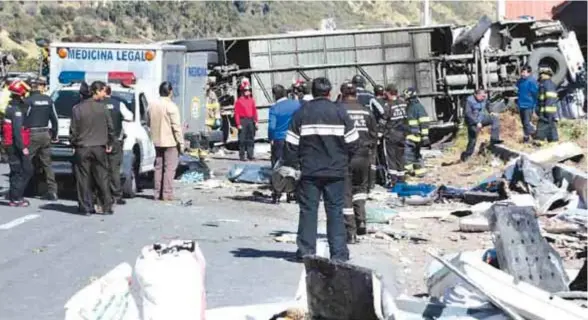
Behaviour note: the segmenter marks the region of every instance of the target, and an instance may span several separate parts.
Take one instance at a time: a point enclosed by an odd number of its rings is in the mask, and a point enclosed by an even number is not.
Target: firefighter
[[[540,67],[539,70],[540,79],[539,83],[538,104],[536,111],[539,117],[535,139],[541,141],[555,142],[559,140],[557,126],[558,121],[557,116],[558,100],[557,87],[551,79],[553,73],[550,67]]]
[[[382,124],[383,128],[383,144],[386,162],[388,186],[393,186],[394,184],[404,182],[405,150],[405,144],[407,128],[406,125],[406,103],[399,97],[397,89],[395,85],[391,84],[386,87],[385,94],[387,98],[384,107],[385,111]]]
[[[239,139],[239,156],[241,161],[246,161],[245,154],[247,154],[247,160],[254,160],[254,144],[256,131],[257,129],[258,117],[255,100],[252,96],[251,87],[248,82],[243,82],[240,88],[242,95],[236,101],[234,109],[234,116],[236,125],[239,132],[238,141]]]
[[[27,110],[24,121],[26,127],[30,129],[31,133],[29,151],[31,161],[37,161],[44,173],[47,186],[47,194],[43,196],[46,200],[53,201],[57,201],[57,185],[51,163],[51,143],[58,143],[58,117],[52,99],[48,96],[44,94],[46,85],[46,80],[42,77],[31,81],[32,90],[29,96],[24,100],[27,106]]]
[[[120,99],[112,97],[112,91],[111,87],[107,85],[105,89],[105,96],[102,101],[108,111],[111,118],[115,137],[111,152],[107,154],[109,184],[111,195],[114,203],[121,205],[125,204],[127,202],[121,197],[123,197],[121,185],[121,175],[120,171],[122,162],[123,154],[124,133],[123,132],[123,122],[131,122],[133,119],[133,114],[127,108],[124,102]],[[102,207],[100,201],[97,201],[100,207]]]
[[[19,80],[15,80],[8,88],[11,94],[11,99],[5,110],[5,114],[2,125],[3,145],[6,148],[10,170],[8,199],[10,207],[27,207],[31,204],[24,198],[24,192],[33,173],[33,168],[28,147],[30,143],[30,130],[24,126],[24,120],[27,109],[24,98],[31,88],[23,81]]]
[[[368,195],[368,188],[370,169],[370,152],[375,144],[377,143],[378,135],[376,120],[368,110],[357,101],[357,92],[355,86],[351,83],[344,83],[341,87],[342,100],[340,106],[346,110],[359,135],[356,152],[350,159],[346,181],[345,200],[345,206],[343,210],[347,232],[347,244],[353,244],[357,242],[357,236],[366,235],[366,216],[365,205]]]
[[[310,89],[306,81],[301,80],[297,80],[293,85],[292,87],[292,91],[294,94],[297,100],[301,101],[301,103],[312,100],[313,98],[312,93],[311,95]]]
[[[316,249],[318,214],[318,208],[321,196],[323,197],[327,219],[327,235],[331,260],[347,261],[349,257],[349,252],[347,247],[345,226],[343,217],[345,182],[347,174],[349,158],[355,151],[356,143],[359,138],[358,132],[346,111],[341,108],[329,99],[332,87],[328,79],[320,77],[313,80],[312,85],[312,94],[314,99],[302,105],[292,118],[286,135],[285,160],[285,166],[299,169],[301,173],[297,198],[300,208],[297,242],[298,247],[297,258],[301,259],[304,255],[316,255]]]
[[[383,141],[383,128],[381,124],[385,120],[383,119],[385,111],[386,99],[384,87],[381,85],[374,85],[374,98],[370,102],[370,110],[376,121],[378,130],[378,136],[377,143],[374,147],[371,161],[375,165],[370,167],[370,176],[369,180],[370,191],[374,188],[376,183],[380,180],[382,185],[387,185],[386,163],[386,159]]]
[[[405,173],[412,176],[423,177],[427,170],[424,167],[422,157],[420,152],[420,148],[430,145],[429,138],[429,125],[430,119],[423,106],[418,99],[416,90],[413,88],[409,88],[404,90],[403,94],[407,104],[406,113],[408,125],[408,133],[406,137],[405,152]]]
[[[93,196],[91,188],[93,180],[98,189],[101,204],[103,204],[102,213],[107,214],[113,214],[112,205],[112,197],[110,193],[109,183],[108,164],[106,154],[111,152],[115,139],[112,120],[102,101],[106,95],[106,84],[100,81],[96,81],[91,84],[89,92],[93,94],[91,98],[85,99],[73,107],[70,128],[70,140],[75,149],[75,164],[74,168],[78,201],[78,213],[87,216],[95,212],[93,204]],[[87,96],[88,92],[82,92],[82,86],[79,91],[83,97]]]
[[[372,113],[375,105],[377,105],[374,94],[365,89],[366,83],[365,78],[360,75],[356,75],[351,80],[352,84],[356,87],[357,93],[357,101]],[[376,160],[377,158],[377,153],[376,146],[374,146],[370,154],[370,169],[369,190],[371,190],[375,187],[377,168]]]

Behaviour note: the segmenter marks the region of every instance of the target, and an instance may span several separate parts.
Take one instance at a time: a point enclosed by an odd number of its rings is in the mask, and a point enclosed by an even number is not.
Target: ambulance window
[[[146,98],[144,94],[142,92],[139,96],[140,103],[139,101],[140,109],[140,117],[141,123],[145,123],[146,121],[148,107],[148,103]]]

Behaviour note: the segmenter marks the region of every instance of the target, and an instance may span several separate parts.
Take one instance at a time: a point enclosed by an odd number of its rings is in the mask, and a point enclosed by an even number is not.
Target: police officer
[[[37,160],[45,176],[47,187],[47,193],[44,199],[52,201],[57,200],[57,185],[51,164],[51,142],[57,142],[58,128],[58,117],[52,99],[48,96],[44,94],[46,85],[46,80],[42,77],[31,81],[32,90],[29,96],[25,99],[25,103],[28,107],[24,122],[26,127],[31,129],[31,139],[29,149],[30,157],[32,161]],[[50,122],[50,129],[48,126]]]
[[[539,117],[535,139],[541,141],[555,142],[559,140],[557,126],[558,118],[557,120],[558,102],[557,85],[550,79],[553,73],[550,67],[542,66],[539,70],[540,79],[539,83],[538,104],[536,111]]]
[[[365,107],[358,103],[356,89],[354,85],[350,83],[344,83],[341,87],[342,100],[340,106],[346,110],[359,135],[356,152],[351,158],[346,182],[345,199],[345,207],[343,210],[347,232],[347,243],[352,244],[357,243],[357,235],[366,235],[366,216],[365,205],[368,195],[368,187],[370,168],[370,151],[377,142],[378,136],[376,121],[374,117]]]
[[[24,192],[33,173],[33,169],[28,148],[30,141],[30,130],[24,126],[24,118],[27,108],[24,98],[31,89],[24,81],[19,80],[15,80],[8,88],[11,94],[11,99],[5,110],[5,116],[2,124],[3,146],[6,148],[10,170],[8,199],[10,207],[27,207],[31,204],[24,198]]]
[[[99,192],[100,200],[104,214],[112,214],[112,198],[109,187],[108,178],[108,166],[106,154],[111,152],[115,140],[112,120],[102,101],[106,94],[106,84],[100,81],[95,81],[90,85],[91,98],[82,100],[79,104],[73,107],[70,128],[70,135],[71,143],[75,148],[75,164],[74,168],[79,209],[79,213],[83,215],[89,215],[95,212],[93,206],[93,197],[91,189],[93,179]],[[87,93],[79,92],[84,97]]]
[[[112,120],[115,140],[112,146],[112,151],[107,154],[108,170],[110,191],[113,198],[113,202],[121,205],[126,203],[124,199],[122,199],[121,178],[120,170],[123,156],[123,142],[124,138],[123,131],[123,121],[129,122],[132,121],[133,117],[132,113],[127,109],[125,104],[121,99],[112,97],[112,92],[111,87],[107,85],[105,89],[105,93],[106,95],[103,101],[107,109]]]
[[[418,99],[416,90],[413,88],[409,88],[404,91],[404,97],[407,103],[406,113],[408,125],[408,133],[406,137],[405,152],[405,168],[406,174],[419,177],[423,177],[426,173],[420,151],[421,147],[430,145],[429,138],[429,125],[430,119],[424,107]]]
[[[383,116],[383,143],[385,155],[388,179],[388,185],[391,186],[399,182],[404,182],[405,150],[405,143],[407,127],[406,124],[406,103],[398,95],[398,91],[395,85],[391,84],[386,87],[385,93],[387,100],[384,106],[385,112]]]
[[[343,215],[345,182],[350,157],[355,151],[356,143],[359,138],[358,132],[346,111],[330,100],[331,84],[328,79],[321,77],[312,80],[312,94],[314,99],[302,105],[294,114],[286,134],[285,165],[291,167],[300,169],[301,177],[298,188],[298,200],[300,208],[300,214],[297,241],[298,248],[297,255],[299,259],[306,255],[314,255],[316,251],[318,207],[321,195],[323,196],[327,218],[327,235],[330,248],[331,259],[345,261],[349,259]]]

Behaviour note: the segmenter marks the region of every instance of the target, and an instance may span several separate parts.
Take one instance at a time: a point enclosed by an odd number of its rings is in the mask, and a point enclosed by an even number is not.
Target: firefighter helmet
[[[23,97],[29,92],[31,88],[30,87],[25,81],[19,80],[15,80],[8,86],[8,90],[13,94]]]
[[[539,70],[539,74],[546,74],[550,76],[554,74],[553,73],[552,69],[548,66],[540,66],[538,72]]]
[[[417,95],[416,89],[412,87],[409,87],[403,91],[403,95],[405,99],[408,99],[415,98]]]
[[[361,88],[365,87],[365,79],[363,76],[359,75],[355,75],[352,79],[351,83],[357,87],[361,87]]]
[[[352,96],[356,95],[356,87],[350,82],[345,82],[341,85],[340,90],[341,94],[344,96]]]
[[[383,96],[384,94],[384,86],[380,85],[376,85],[374,88],[374,95],[377,96]]]

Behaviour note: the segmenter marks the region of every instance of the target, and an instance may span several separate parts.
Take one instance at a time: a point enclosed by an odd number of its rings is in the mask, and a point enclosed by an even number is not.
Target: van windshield
[[[62,90],[58,91],[55,91],[51,97],[54,102],[56,112],[59,118],[71,118],[72,112],[73,107],[78,104],[81,100],[80,96],[79,91],[75,90]],[[135,106],[135,98],[133,92],[112,91],[112,98],[120,101],[124,103],[126,107],[129,111],[134,114]]]

